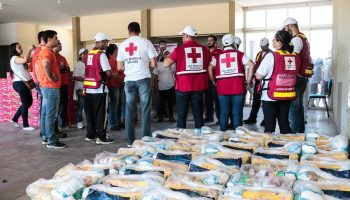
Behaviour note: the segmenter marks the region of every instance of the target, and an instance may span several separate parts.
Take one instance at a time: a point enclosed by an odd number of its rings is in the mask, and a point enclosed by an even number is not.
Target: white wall
[[[0,45],[9,45],[14,42],[16,42],[16,24],[14,23],[8,23],[4,24],[0,24]]]

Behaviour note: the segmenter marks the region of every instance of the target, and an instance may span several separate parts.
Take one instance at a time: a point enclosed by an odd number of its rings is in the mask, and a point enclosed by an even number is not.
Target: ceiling
[[[71,28],[71,16],[85,16],[110,13],[144,9],[148,8],[149,9],[186,6],[193,5],[229,2],[233,0],[0,0],[3,5],[3,9],[0,12],[0,23],[21,22],[35,23],[49,25],[57,25]],[[237,3],[244,7],[265,5],[301,2],[309,2],[314,0],[236,0]]]

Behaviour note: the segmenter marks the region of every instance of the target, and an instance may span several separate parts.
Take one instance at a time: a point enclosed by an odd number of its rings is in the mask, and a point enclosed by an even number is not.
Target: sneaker
[[[29,127],[23,127],[23,130],[26,131],[32,131],[36,129],[33,127],[27,126]]]
[[[67,134],[59,131],[56,133],[56,136],[59,138],[66,138],[67,136]]]
[[[103,144],[101,145],[107,144],[111,144],[115,143],[115,141],[111,139],[101,139],[97,138],[96,140],[96,144]]]
[[[243,124],[255,124],[256,122],[256,120],[248,118],[249,119],[243,120]]]
[[[94,142],[96,139],[93,138],[93,139],[86,137],[85,140],[87,142]]]
[[[82,129],[84,128],[84,126],[82,122],[78,122],[77,124],[77,128]]]
[[[66,145],[65,144],[58,141],[56,142],[51,144],[47,144],[47,148],[53,148],[57,149],[62,148],[66,148]]]
[[[42,142],[42,145],[47,145],[48,144],[48,140],[47,139],[43,139],[45,140],[42,140],[41,144]]]
[[[12,122],[13,126],[18,128],[19,126],[20,125],[16,122],[12,120],[11,119],[11,124]]]

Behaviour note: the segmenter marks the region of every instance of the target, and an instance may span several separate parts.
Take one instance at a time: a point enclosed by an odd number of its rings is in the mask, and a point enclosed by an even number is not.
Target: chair
[[[329,112],[327,102],[327,98],[329,98],[330,97],[333,83],[333,79],[331,79],[328,83],[327,87],[328,91],[328,93],[326,94],[320,93],[322,94],[310,94],[308,97],[308,105],[309,107],[309,103],[311,99],[324,99],[326,107],[328,119],[329,117]]]

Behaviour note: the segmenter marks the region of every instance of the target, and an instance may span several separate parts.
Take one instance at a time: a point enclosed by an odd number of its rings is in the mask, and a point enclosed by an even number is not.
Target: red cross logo
[[[137,46],[134,46],[134,43],[130,43],[128,48],[127,46],[125,49],[126,52],[129,52],[129,56],[133,56],[134,55],[134,51],[137,51]]]
[[[289,64],[290,65],[291,65],[293,61],[289,58],[288,62]]]
[[[196,53],[196,48],[191,48],[192,52],[191,50],[191,53],[187,53],[187,56],[190,58],[192,58],[192,63],[197,63],[197,58],[201,58],[201,54],[200,53]]]
[[[230,57],[230,53],[226,53],[226,58],[221,59],[221,63],[226,63],[226,67],[229,68],[231,67],[231,62],[235,62],[235,57]]]

